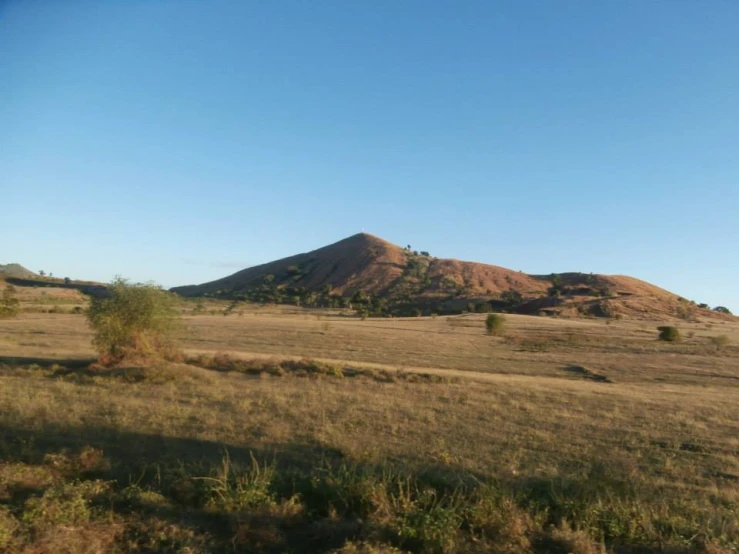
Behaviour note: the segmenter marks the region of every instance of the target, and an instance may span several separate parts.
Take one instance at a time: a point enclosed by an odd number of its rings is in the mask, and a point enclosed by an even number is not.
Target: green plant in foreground
[[[499,335],[503,334],[504,329],[505,325],[505,316],[498,314],[489,314],[486,319],[485,322],[487,333],[490,335]]]
[[[673,326],[658,326],[659,336],[659,340],[664,341],[672,342],[676,342],[680,340],[680,333],[678,328]]]
[[[118,363],[128,358],[138,359],[158,357],[171,358],[176,354],[172,335],[179,325],[179,313],[176,307],[176,296],[151,283],[144,284],[140,283],[132,284],[118,276],[108,287],[108,297],[92,299],[88,315],[88,319],[94,334],[93,343],[100,356],[100,362],[106,365]]]

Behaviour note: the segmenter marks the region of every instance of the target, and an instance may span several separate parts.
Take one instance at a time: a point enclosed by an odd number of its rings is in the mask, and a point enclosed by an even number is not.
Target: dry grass
[[[92,356],[83,316],[31,314],[0,322],[0,478],[0,548],[13,552],[334,552],[338,553],[425,552],[737,552],[739,529],[739,327],[731,324],[681,325],[681,332],[695,334],[678,345],[658,343],[655,324],[507,317],[507,337],[485,336],[484,316],[365,320],[311,312],[256,309],[244,315],[187,317],[186,348],[199,364],[94,371],[68,361]],[[444,379],[404,379],[415,372],[448,377]],[[717,350],[710,336],[729,336],[730,343]],[[322,362],[296,362],[306,356]]]
[[[567,369],[571,365],[582,365],[619,383],[678,382],[732,386],[737,384],[736,366],[739,353],[739,324],[726,323],[678,325],[686,339],[679,344],[660,343],[656,339],[658,322],[574,320],[508,315],[506,336],[492,338],[485,335],[484,314],[431,318],[361,319],[323,312],[276,308],[255,308],[242,315],[185,317],[184,347],[189,354],[225,352],[247,357],[307,357],[334,362],[351,362],[388,369],[428,370],[450,370],[454,372],[575,378]],[[58,359],[93,357],[94,353],[90,346],[90,333],[82,315],[23,314],[20,318],[0,321],[0,356],[19,356]],[[712,338],[726,335],[728,342],[718,350]]]
[[[23,311],[29,313],[72,313],[75,308],[80,310],[86,307],[88,303],[88,297],[83,294],[79,291],[74,289],[67,289],[56,287],[36,287],[14,286],[19,301],[21,302]],[[8,284],[4,279],[0,278],[0,294]]]

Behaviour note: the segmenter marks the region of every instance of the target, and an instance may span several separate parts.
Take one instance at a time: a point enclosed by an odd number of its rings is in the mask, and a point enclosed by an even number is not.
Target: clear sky
[[[362,230],[439,256],[486,262],[532,273],[571,271],[630,274],[697,301],[739,309],[739,2],[732,0],[514,0],[502,1],[362,0],[298,1],[140,0],[0,1],[0,263],[16,262],[57,275],[108,281],[116,274],[171,286],[207,281],[249,266],[332,243]]]

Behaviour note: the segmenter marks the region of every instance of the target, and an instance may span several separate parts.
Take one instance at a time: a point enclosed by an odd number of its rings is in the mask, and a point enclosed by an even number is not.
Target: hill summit
[[[27,278],[32,278],[38,275],[19,264],[15,263],[4,264],[0,264],[0,276],[4,277]]]
[[[531,275],[493,265],[432,257],[428,252],[412,250],[410,246],[403,248],[366,233],[360,233],[319,249],[244,269],[221,279],[198,285],[176,287],[171,290],[187,298],[204,296],[261,302],[288,303],[310,306],[351,307],[363,313],[378,315],[414,315],[434,313],[458,313],[464,310],[485,311],[498,310],[545,315],[618,317],[625,316],[649,319],[656,317],[728,317],[707,309],[703,309],[663,289],[632,277],[588,274],[577,272],[546,275]]]

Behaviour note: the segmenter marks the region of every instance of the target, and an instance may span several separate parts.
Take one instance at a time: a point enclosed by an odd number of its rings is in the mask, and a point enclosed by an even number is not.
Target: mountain
[[[695,318],[700,317],[719,318],[730,317],[697,306],[663,289],[631,277],[576,273],[532,275],[488,264],[436,258],[427,253],[399,247],[372,235],[360,233],[319,249],[242,270],[229,276],[205,284],[176,287],[170,290],[184,297],[212,297],[323,306],[348,306],[370,313],[404,315],[423,313],[457,313],[465,309],[484,311],[495,309],[535,314],[586,315],[605,317],[631,317],[647,319],[668,317]]]
[[[11,263],[9,264],[0,264],[0,276],[5,277],[28,278],[32,278],[37,276],[37,274],[16,263]]]

